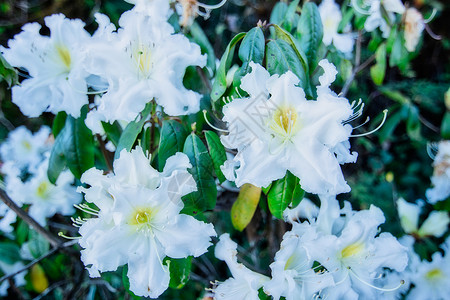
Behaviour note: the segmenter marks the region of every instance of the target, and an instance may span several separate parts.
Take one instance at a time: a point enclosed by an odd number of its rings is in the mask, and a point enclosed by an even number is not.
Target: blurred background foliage
[[[450,113],[450,95],[444,96],[450,85],[450,5],[448,1],[415,0],[408,4],[417,8],[438,7],[438,13],[428,27],[442,39],[437,40],[424,33],[420,49],[405,68],[387,67],[383,85],[374,85],[368,68],[357,74],[346,95],[350,101],[362,99],[365,104],[364,115],[358,120],[361,124],[368,116],[372,120],[360,128],[357,133],[366,132],[380,124],[383,109],[389,109],[387,121],[379,131],[371,135],[352,139],[352,149],[359,153],[357,163],[343,165],[345,177],[352,188],[352,193],[340,195],[339,199],[350,201],[355,208],[367,209],[371,203],[383,209],[387,220],[383,228],[398,236],[403,235],[394,202],[401,196],[410,201],[425,197],[425,190],[430,187],[430,177],[433,173],[430,143],[449,137],[449,124],[444,122],[444,115]],[[43,260],[27,274],[28,284],[24,289],[11,288],[10,299],[30,298],[45,299],[138,299],[127,291],[123,283],[123,270],[107,273],[99,279],[90,279],[78,258],[79,252],[69,248]],[[220,194],[215,212],[206,212],[202,217],[214,223],[218,234],[229,231],[232,237],[243,249],[238,249],[242,260],[249,263],[254,270],[267,274],[269,265],[278,249],[281,238],[290,225],[273,218],[268,211],[267,201],[261,201],[249,226],[240,234],[231,224],[230,209],[237,196],[236,192],[224,191]],[[121,0],[1,0],[0,5],[0,44],[6,46],[9,39],[19,32],[22,25],[29,22],[43,23],[43,17],[56,13],[62,13],[71,18],[79,18],[85,21],[88,31],[95,31],[94,12],[106,13],[116,25],[122,12],[133,6]],[[229,0],[222,8],[212,11],[210,18],[206,20],[198,18],[197,22],[204,31],[214,49],[217,58],[221,57],[229,41],[239,32],[245,32],[256,26],[259,20],[269,20],[272,9],[277,1],[273,0]],[[206,299],[205,288],[211,287],[210,281],[227,279],[228,275],[225,264],[215,259],[212,246],[209,253],[193,260],[191,279],[182,290],[169,289],[159,299]],[[4,139],[12,128],[24,124],[33,131],[43,124],[51,126],[53,119],[52,114],[45,114],[40,118],[25,118],[11,101],[7,82],[2,81],[0,85],[0,140]],[[22,222],[18,222],[16,242],[12,244],[9,252],[18,251],[18,247],[31,238],[36,258],[48,250],[48,245]],[[333,86],[334,91],[340,91],[351,73],[352,61],[339,58],[332,52],[327,57],[336,64],[339,70],[338,79]],[[445,237],[437,241],[426,238],[418,242],[417,248],[422,257],[429,258]],[[371,35],[361,35],[361,62],[374,54],[369,45]],[[55,217],[49,225],[76,235],[76,228],[70,228],[66,219]],[[192,121],[197,123],[199,133],[204,123],[200,114],[193,117]],[[435,208],[450,211],[449,200],[437,204]],[[202,0],[207,4],[218,2]],[[315,197],[306,195],[318,203]]]

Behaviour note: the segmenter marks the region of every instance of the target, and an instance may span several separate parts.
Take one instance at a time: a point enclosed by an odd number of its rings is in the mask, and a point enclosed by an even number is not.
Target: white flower
[[[303,198],[300,203],[299,205],[298,205],[294,208],[287,208],[283,213],[283,218],[288,222],[292,223],[295,221],[299,221],[300,217],[301,218],[309,220],[313,220],[317,217],[319,212],[319,208],[310,200],[307,198]]]
[[[212,225],[201,222],[188,215],[180,214],[183,204],[180,197],[196,190],[195,181],[186,169],[191,166],[188,157],[180,152],[169,158],[163,172],[159,173],[151,167],[149,159],[143,153],[139,146],[137,149],[128,154],[124,149],[114,164],[114,174],[104,175],[98,170],[92,169],[82,175],[82,182],[90,184],[90,188],[79,188],[85,193],[87,201],[92,202],[99,208],[97,212],[91,208],[87,211],[99,216],[81,223],[80,232],[82,238],[78,241],[82,247],[82,260],[87,267],[91,277],[98,277],[103,272],[116,270],[120,265],[128,264],[128,275],[130,282],[130,290],[137,295],[156,298],[167,289],[169,282],[169,270],[162,260],[167,256],[173,258],[184,258],[188,256],[198,256],[205,253],[210,244],[210,236],[216,235]]]
[[[395,14],[393,13],[402,14],[405,10],[403,3],[399,0],[369,0],[364,2],[367,7],[368,7],[368,11],[361,10],[361,9],[355,2],[357,1],[352,1],[352,4],[356,11],[360,12],[364,14],[369,15],[364,24],[365,31],[371,32],[378,28],[382,31],[382,35],[385,39],[389,36],[390,30],[390,26],[386,21],[384,17],[383,10],[387,13],[388,18],[391,23],[395,21]]]
[[[101,78],[106,82],[108,87],[106,93],[98,99],[96,108],[89,112],[88,119],[93,118],[96,122],[103,121],[112,123],[116,120],[133,121],[144,108],[146,104],[153,99],[164,108],[164,112],[170,115],[184,115],[198,112],[200,105],[200,94],[186,89],[183,84],[183,77],[187,66],[206,66],[206,56],[202,55],[199,46],[191,42],[181,34],[173,34],[173,28],[169,23],[154,20],[145,14],[132,10],[124,13],[119,20],[120,28],[106,39],[94,42],[89,49],[89,58],[86,64],[86,69],[92,74]]]
[[[327,287],[334,285],[333,277],[327,272],[316,272],[313,266],[314,261],[308,253],[304,245],[306,241],[316,238],[315,232],[308,232],[308,229],[300,231],[298,226],[296,229],[286,233],[281,244],[280,249],[275,256],[275,260],[270,266],[272,270],[272,280],[268,282],[264,285],[264,290],[276,300],[283,296],[286,300],[305,299],[312,299],[320,294],[320,291]]]
[[[28,212],[30,216],[42,225],[46,225],[46,219],[57,213],[68,216],[72,215],[75,211],[73,205],[78,204],[81,200],[80,195],[76,192],[76,188],[73,186],[74,178],[70,171],[63,171],[59,176],[55,185],[50,182],[47,177],[48,159],[45,159],[37,169],[36,173],[26,182],[22,182],[19,180],[13,182],[7,181],[7,191],[12,200],[19,204],[30,204]]]
[[[6,274],[10,274],[16,272],[24,267],[23,263],[19,261],[12,264],[8,264],[0,260],[0,269]],[[25,278],[26,272],[22,272],[13,277],[14,284],[18,287],[23,286],[27,283],[26,282]],[[0,296],[7,296],[7,291],[9,287],[9,282],[10,281],[6,280],[1,283],[0,284]]]
[[[242,264],[237,262],[237,244],[230,239],[229,234],[221,234],[220,239],[215,248],[215,256],[219,259],[225,261],[232,274],[233,277],[226,280],[218,284],[218,285],[214,290],[214,299],[233,300],[259,300],[258,291],[269,278],[265,276],[250,270]]]
[[[0,48],[5,58],[12,66],[26,69],[31,78],[23,80],[21,84],[12,88],[12,101],[16,104],[27,117],[36,117],[47,111],[54,113],[64,111],[75,117],[79,117],[81,107],[88,103],[86,79],[87,75],[83,69],[84,54],[82,50],[85,44],[89,42],[90,35],[83,29],[84,23],[80,20],[68,20],[61,13],[44,18],[45,24],[50,30],[50,37],[40,35],[41,26],[37,23],[31,23],[23,26],[23,31],[8,42],[9,48]]]
[[[406,202],[403,198],[399,198],[397,202],[398,211],[402,227],[406,233],[410,234],[414,234],[420,237],[433,236],[438,237],[442,237],[447,230],[450,223],[450,218],[447,212],[443,211],[432,211],[427,218],[419,228],[419,216],[421,211],[422,203],[416,204]]]
[[[429,203],[434,204],[440,201],[447,199],[450,195],[450,141],[441,141],[438,145],[438,151],[434,160],[433,164],[434,168],[434,172],[431,178],[431,182],[433,187],[426,191],[426,195]]]
[[[424,299],[430,299],[443,300],[448,299],[448,295],[450,294],[450,255],[447,249],[444,246],[445,253],[444,257],[440,252],[433,253],[431,262],[425,260],[421,261],[417,258],[412,260],[409,267],[409,272],[405,273],[405,274],[414,286],[406,297],[407,300]]]
[[[18,168],[19,172],[24,170],[28,172],[34,172],[43,159],[43,153],[51,149],[52,142],[49,138],[50,132],[50,128],[46,126],[42,126],[39,131],[33,134],[25,126],[21,126],[10,132],[6,140],[0,146],[0,153],[3,162],[8,164],[2,166],[2,173],[7,175],[12,172],[17,172],[13,170]],[[12,176],[18,175],[20,174],[12,174]]]
[[[321,205],[319,215],[316,222],[311,223],[293,224],[293,231],[302,237],[303,245],[311,261],[316,261],[330,273],[334,280],[334,285],[325,288],[320,294],[327,299],[358,299],[358,296],[365,299],[374,299],[379,291],[385,289],[377,286],[376,281],[377,275],[382,273],[385,267],[401,272],[407,266],[407,248],[403,247],[391,234],[387,233],[378,234],[378,226],[384,222],[384,216],[380,209],[373,206],[368,210],[353,212],[347,203],[341,210],[337,200],[330,196],[321,196]],[[400,283],[391,283],[390,288]]]
[[[421,34],[425,27],[425,23],[421,14],[417,9],[412,7],[407,9],[405,13],[405,32],[404,30],[405,45],[406,49],[410,52],[414,52],[419,41]]]
[[[325,74],[319,78],[321,85],[317,87],[318,96],[317,101],[306,100],[304,90],[297,86],[299,79],[290,71],[282,75],[270,75],[262,66],[251,63],[252,71],[242,79],[241,88],[250,94],[249,98],[236,99],[224,106],[223,110],[224,116],[223,120],[228,123],[229,135],[220,137],[222,142],[227,148],[236,148],[238,153],[232,161],[225,164],[227,180],[234,181],[238,187],[247,182],[260,187],[266,187],[274,180],[284,177],[288,170],[300,179],[300,183],[305,191],[313,193],[336,193],[348,192],[350,188],[344,179],[339,163],[352,162],[356,161],[356,153],[350,154],[348,139],[352,130],[351,126],[343,123],[352,116],[352,108],[347,99],[336,96],[329,88],[337,72],[334,66],[324,59],[319,64],[325,70]]]
[[[170,8],[170,4],[175,0],[124,0],[127,2],[135,5],[134,10],[144,13],[153,19],[160,21],[167,21],[170,16],[174,11]]]
[[[354,39],[352,33],[338,33],[338,26],[342,19],[342,14],[339,6],[332,0],[324,0],[318,7],[322,22],[323,26],[323,42],[327,47],[332,43],[338,50],[344,53],[350,53],[353,49],[354,43]],[[344,32],[350,31],[350,27],[348,25]]]

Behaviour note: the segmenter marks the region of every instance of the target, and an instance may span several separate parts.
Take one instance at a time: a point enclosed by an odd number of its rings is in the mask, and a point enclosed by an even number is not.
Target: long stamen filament
[[[373,130],[366,133],[358,134],[354,135],[350,135],[350,137],[361,137],[369,135],[379,130],[384,124],[386,120],[387,116],[387,114],[388,110],[386,109],[384,110],[383,111],[383,118],[380,124]]]
[[[386,288],[378,287],[374,285],[367,282],[358,276],[351,268],[352,267],[348,267],[348,269],[359,281],[368,286],[380,291],[389,292],[394,291],[400,288],[405,282],[404,280],[401,280],[398,286],[391,288]]]
[[[60,232],[59,231],[58,236],[62,237],[66,239],[73,240],[81,239],[81,236],[77,237],[73,237],[67,236],[62,232]]]
[[[204,118],[207,124],[214,129],[221,132],[229,133],[229,131],[224,129],[219,128],[213,125],[212,124],[208,119],[206,114],[207,112],[208,111],[204,110],[203,111]]]

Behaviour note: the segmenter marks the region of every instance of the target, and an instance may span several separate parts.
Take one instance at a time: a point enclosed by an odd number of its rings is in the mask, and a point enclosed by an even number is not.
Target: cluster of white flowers
[[[96,14],[96,20],[99,26],[96,32],[91,36],[84,29],[84,23],[79,20],[69,20],[61,14],[45,17],[45,23],[50,31],[50,36],[43,36],[39,34],[40,25],[36,23],[26,24],[21,32],[8,42],[9,48],[0,47],[0,51],[11,65],[26,70],[30,76],[12,89],[12,99],[26,116],[35,117],[46,111],[54,113],[64,111],[75,117],[79,117],[82,106],[88,103],[88,94],[96,94],[95,103],[88,115],[86,123],[95,132],[101,132],[100,121],[113,122],[117,120],[129,122],[135,119],[147,103],[153,100],[164,108],[164,112],[172,116],[190,114],[198,111],[201,96],[197,93],[186,89],[183,85],[183,77],[187,66],[206,66],[206,56],[201,54],[200,47],[189,41],[183,34],[176,34],[166,18],[153,17],[160,14],[160,7],[156,14],[142,8],[142,4],[123,14],[119,21],[120,28],[116,29],[106,15]],[[152,8],[156,2],[150,1]]]
[[[86,206],[80,208],[98,217],[85,220],[76,220],[80,226],[79,232],[82,236],[78,243],[85,249],[81,251],[81,258],[89,271],[91,277],[100,277],[100,272],[113,271],[122,265],[128,264],[128,277],[130,281],[130,288],[136,295],[156,298],[168,288],[170,278],[168,265],[163,262],[165,257],[176,258],[196,257],[205,253],[210,245],[210,237],[216,235],[213,226],[197,220],[193,217],[180,213],[184,206],[181,197],[197,189],[194,179],[186,170],[191,167],[188,157],[182,153],[178,153],[168,159],[161,174],[150,166],[150,157],[145,156],[142,148],[138,147],[130,153],[123,149],[118,159],[114,161],[114,173],[104,175],[101,170],[93,168],[83,174],[81,181],[91,186],[87,188],[79,187],[79,191],[83,192],[87,201],[96,205],[99,210]]]
[[[24,127],[20,127],[10,133],[7,139],[0,147],[0,151],[3,164],[1,170],[4,175],[5,190],[11,199],[19,206],[27,205],[29,215],[42,225],[46,225],[46,219],[57,213],[64,215],[72,215],[75,211],[73,205],[80,202],[81,198],[73,184],[74,178],[70,171],[63,171],[57,180],[56,184],[52,184],[47,177],[48,161],[52,144],[52,139],[49,128],[44,126],[39,131],[34,134]],[[16,221],[16,214],[3,203],[0,203],[0,215],[2,218],[0,221],[0,230],[4,232],[11,232],[14,228],[10,225]]]
[[[396,289],[402,284],[401,280],[391,280],[387,286],[377,286],[380,278],[387,268],[400,272],[404,270],[407,264],[407,248],[402,246],[390,233],[379,233],[378,226],[385,222],[383,214],[379,208],[371,206],[369,210],[353,211],[349,203],[345,203],[344,208],[339,208],[339,203],[333,196],[321,196],[321,207],[317,214],[311,214],[309,219],[301,223],[292,221],[293,228],[284,235],[280,249],[275,256],[275,260],[270,266],[272,273],[271,279],[251,271],[241,265],[237,265],[235,260],[223,258],[225,251],[232,252],[236,249],[222,239],[229,240],[228,236],[222,236],[221,241],[216,247],[216,257],[226,261],[234,278],[219,284],[215,290],[217,299],[228,299],[224,295],[257,295],[258,289],[263,288],[264,292],[276,299],[284,296],[287,300],[302,299],[312,299],[316,297],[322,297],[328,299],[376,299],[387,290]],[[288,210],[284,215],[289,216],[292,212]],[[307,207],[312,203],[306,199]],[[258,297],[249,298],[244,299],[258,299]]]

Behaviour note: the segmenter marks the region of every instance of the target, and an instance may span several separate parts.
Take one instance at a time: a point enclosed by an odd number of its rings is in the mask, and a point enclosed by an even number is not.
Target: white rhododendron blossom
[[[50,128],[46,126],[42,126],[36,133],[33,133],[23,126],[21,126],[10,132],[7,138],[0,146],[0,150],[1,160],[3,161],[2,172],[7,175],[15,169],[18,169],[19,171],[34,172],[39,164],[41,163],[44,157],[43,154],[51,148],[52,144],[52,140],[49,138],[50,134]]]
[[[434,170],[433,176],[431,178],[432,187],[426,191],[426,196],[429,203],[434,204],[438,202],[447,199],[450,195],[450,141],[441,141],[438,145],[438,151],[433,162]]]
[[[18,271],[24,268],[24,264],[21,261],[10,264],[9,264],[0,260],[0,270],[4,272],[6,274],[10,274]],[[24,272],[21,272],[13,277],[12,279],[16,287],[24,286],[26,284],[25,275],[28,273]],[[7,280],[6,280],[0,283],[0,296],[7,296],[7,291],[10,285],[9,281]]]
[[[7,182],[7,192],[11,199],[18,204],[30,204],[28,211],[29,215],[42,225],[46,225],[46,218],[52,217],[56,213],[69,216],[75,213],[75,209],[72,205],[80,203],[82,199],[80,195],[76,192],[76,188],[73,186],[74,178],[70,171],[63,171],[59,176],[55,185],[50,182],[47,176],[48,163],[48,159],[41,163],[36,172],[32,177],[25,182],[18,180]]]
[[[242,264],[237,262],[237,244],[231,240],[228,233],[220,235],[220,240],[215,247],[215,256],[219,259],[225,261],[233,277],[217,284],[219,285],[214,289],[214,299],[219,300],[258,300],[258,290],[264,286],[262,285],[270,279],[263,275],[250,270]]]
[[[306,219],[311,221],[317,217],[319,212],[319,207],[312,202],[312,201],[307,198],[303,198],[300,203],[300,204],[293,208],[289,208],[284,211],[283,213],[283,217],[286,221],[291,223],[295,222],[299,222],[300,218]]]
[[[414,234],[420,237],[433,236],[438,237],[442,237],[448,229],[448,225],[450,224],[450,218],[447,212],[443,211],[432,211],[427,218],[419,228],[419,217],[423,203],[424,202],[417,202],[420,204],[415,204],[407,202],[403,198],[399,198],[397,202],[398,211],[402,227],[406,233],[410,234]]]
[[[83,207],[87,211],[99,217],[80,221],[81,226],[79,230],[81,237],[79,244],[83,248],[81,257],[89,272],[91,277],[97,277],[103,272],[116,270],[119,266],[127,264],[131,291],[137,295],[156,298],[169,287],[169,267],[162,262],[165,257],[177,258],[196,257],[204,253],[210,245],[210,237],[216,235],[213,226],[197,220],[191,216],[179,213],[183,207],[181,197],[196,190],[195,181],[187,171],[190,166],[188,157],[182,153],[178,153],[167,160],[164,170],[161,174],[151,167],[149,159],[139,146],[129,154],[124,149],[114,164],[114,174],[103,175],[100,170],[92,169],[83,174],[81,181],[92,186],[88,188],[79,188],[86,194],[86,200],[96,205],[100,210]]]
[[[321,290],[314,293],[328,299],[356,299],[360,298],[375,299],[380,291],[398,287],[401,282],[390,282],[384,287],[377,286],[376,278],[386,267],[400,272],[407,266],[407,250],[389,233],[378,234],[378,226],[384,222],[384,216],[380,209],[371,206],[369,210],[353,211],[348,203],[340,210],[338,201],[334,197],[326,196],[321,196],[321,205],[319,214],[316,220],[299,223],[293,223],[293,229],[284,236],[296,242],[298,246],[288,245],[282,246],[280,253],[288,252],[291,257],[283,255],[285,262],[289,265],[278,266],[278,272],[287,278],[290,276],[299,281],[306,287],[310,284],[315,288],[319,287],[318,281],[322,284]],[[318,262],[323,270],[314,274],[307,270],[301,272],[300,269],[312,266],[312,262]],[[293,283],[287,284],[292,281],[287,280],[285,293],[293,288]],[[297,273],[291,273],[291,263],[297,268]],[[276,269],[272,266],[274,282],[280,276],[273,273]],[[273,290],[279,288],[282,284],[274,284]],[[274,265],[278,262],[276,257]],[[321,275],[323,280],[318,280]],[[309,272],[311,276],[305,276]],[[290,246],[293,250],[288,250]]]
[[[292,230],[285,234],[279,250],[275,256],[275,260],[270,266],[272,273],[272,279],[264,285],[264,291],[273,297],[273,299],[278,300],[282,295],[286,300],[305,299],[312,299],[319,296],[321,291],[325,288],[334,285],[333,277],[327,272],[316,272],[313,266],[314,262],[305,247],[305,241],[315,237],[315,233],[307,232]]]
[[[184,73],[188,66],[206,66],[206,56],[201,54],[200,46],[190,42],[183,34],[173,34],[174,30],[169,23],[156,20],[145,14],[134,9],[124,13],[119,20],[120,29],[105,35],[109,38],[99,39],[92,43],[88,50],[89,58],[86,63],[86,69],[92,74],[107,82],[106,92],[96,102],[96,107],[88,113],[88,119],[93,119],[97,121],[113,122],[117,120],[122,120],[128,122],[135,120],[139,113],[144,109],[145,105],[153,99],[164,108],[164,112],[169,115],[184,115],[198,112],[200,107],[200,99],[201,95],[184,87],[183,82]],[[91,120],[86,124],[93,124]]]
[[[421,35],[425,27],[424,19],[421,13],[417,9],[412,7],[407,9],[405,13],[405,29],[404,33],[405,43],[405,47],[410,53],[415,51]]]
[[[23,26],[23,31],[8,42],[9,48],[0,47],[1,51],[5,58],[12,66],[25,69],[30,77],[12,88],[12,101],[18,105],[23,114],[29,117],[36,117],[45,112],[57,113],[63,111],[75,117],[79,117],[81,107],[88,103],[86,78],[88,74],[84,71],[84,64],[85,52],[82,48],[89,42],[90,36],[83,28],[85,24],[80,19],[70,20],[60,13],[45,18],[45,24],[50,30],[50,36],[40,36],[41,25],[37,23],[30,23]]]
[[[337,72],[335,67],[325,59],[318,63],[326,72],[319,78],[320,84],[317,88],[318,100],[307,100],[303,89],[297,86],[299,79],[290,71],[282,75],[270,75],[261,65],[250,63],[252,71],[242,78],[241,88],[248,93],[250,97],[235,99],[223,107],[223,120],[228,123],[228,135],[220,137],[225,147],[237,149],[238,153],[232,161],[226,162],[222,169],[230,181],[235,181],[237,186],[249,183],[261,187],[266,187],[274,180],[284,177],[287,170],[299,178],[303,190],[312,193],[329,193],[336,194],[350,191],[341,171],[339,163],[355,162],[358,154],[349,152],[350,145],[348,140],[353,128],[345,122],[353,116],[353,110],[347,99],[338,96],[329,89],[329,85],[334,81]]]
[[[446,241],[441,247],[444,251],[444,255],[439,251],[433,254],[431,261],[421,260],[417,254],[412,249],[409,253],[410,257],[410,261],[407,270],[401,274],[405,279],[408,284],[412,284],[414,285],[406,297],[407,300],[423,299],[430,299],[443,300],[448,299],[448,295],[450,294],[450,252],[448,247],[449,241],[448,237]]]
[[[151,19],[156,19],[159,21],[167,21],[170,16],[173,12],[170,5],[174,0],[124,0],[127,2],[135,5],[134,10],[148,15]]]
[[[390,25],[386,22],[383,10],[387,13],[387,17],[388,17],[391,23],[395,20],[396,16],[395,14],[404,14],[405,8],[401,0],[372,0],[364,1],[364,7],[361,7],[357,2],[357,0],[353,0],[352,4],[355,10],[359,12],[368,16],[364,24],[364,29],[369,32],[371,32],[378,28],[380,28],[383,37],[386,38],[389,36],[390,30]]]
[[[350,25],[347,26],[344,31],[346,33],[338,33],[338,28],[340,23],[342,19],[342,14],[339,6],[332,0],[324,0],[318,7],[323,26],[323,43],[328,46],[332,44],[336,47],[336,49],[344,53],[350,53],[353,49],[354,43],[354,39],[353,34],[348,32],[351,30]]]

